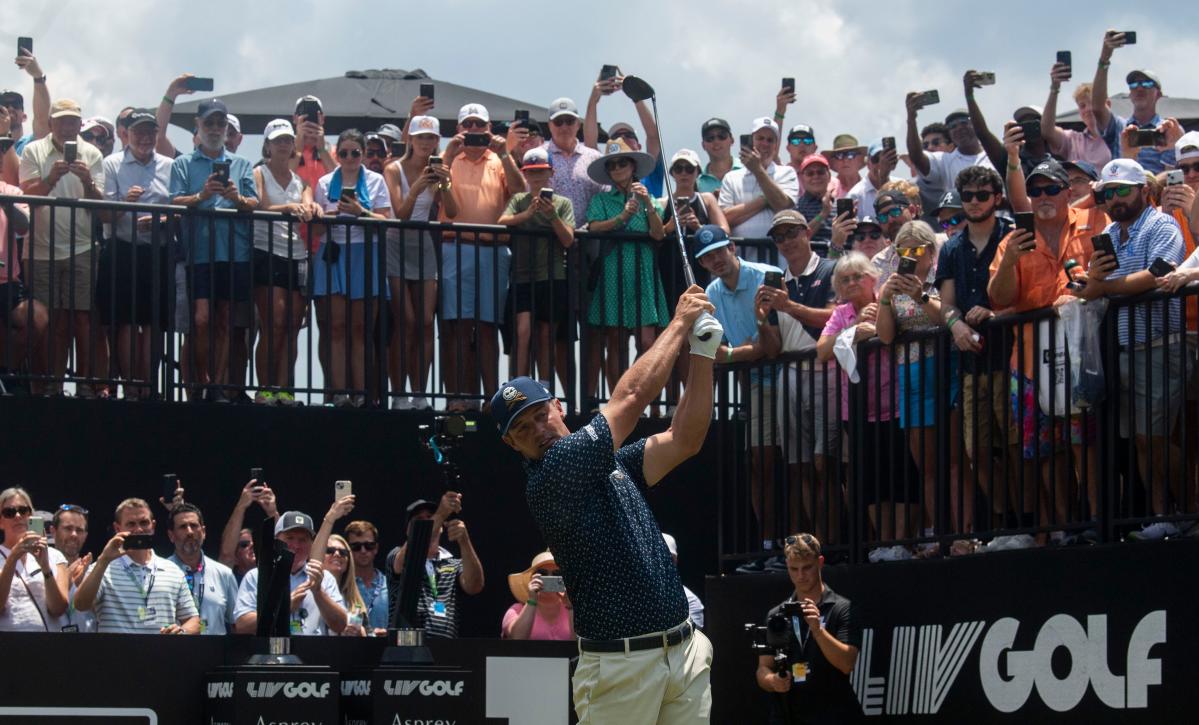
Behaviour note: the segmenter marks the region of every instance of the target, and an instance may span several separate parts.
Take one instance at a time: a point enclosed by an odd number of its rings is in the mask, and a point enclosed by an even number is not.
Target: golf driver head
[[[654,89],[644,80],[635,76],[627,76],[623,79],[622,86],[622,90],[634,103],[649,99],[655,96]]]

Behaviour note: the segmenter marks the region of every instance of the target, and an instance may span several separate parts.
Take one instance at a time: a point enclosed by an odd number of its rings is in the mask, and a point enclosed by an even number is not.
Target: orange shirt
[[[1189,225],[1187,215],[1180,209],[1173,209],[1171,215],[1177,223],[1181,231],[1185,248],[1184,259],[1189,258],[1196,248],[1196,238]],[[1199,330],[1199,296],[1190,296],[1187,301],[1187,329],[1193,332]]]
[[[447,217],[444,204],[440,207],[439,220],[467,224],[495,224],[505,210],[509,197],[503,163],[495,153],[488,149],[476,160],[469,159],[464,151],[453,160],[450,170],[451,191],[458,207],[458,215],[453,218]],[[491,235],[480,235],[478,242],[486,243],[491,241]],[[474,241],[473,234],[462,233],[462,241]],[[446,234],[444,241],[451,242],[454,238],[452,234]]]
[[[1085,271],[1093,250],[1090,238],[1103,231],[1109,223],[1107,215],[1099,209],[1078,209],[1071,206],[1068,210],[1068,222],[1063,226],[1056,256],[1038,230],[1035,250],[1019,258],[1015,270],[1017,281],[1016,301],[1004,309],[1015,313],[1049,307],[1061,296],[1070,294],[1064,263],[1073,258]],[[1019,345],[1014,345],[1011,363],[1013,370],[1032,378],[1036,324],[1024,324],[1023,329],[1024,361],[1021,369],[1019,358]],[[999,244],[990,268],[991,275],[995,276],[1000,266],[1011,234]]]

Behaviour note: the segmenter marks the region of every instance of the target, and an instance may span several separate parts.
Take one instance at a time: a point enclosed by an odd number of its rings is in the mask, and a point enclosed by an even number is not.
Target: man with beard
[[[1112,124],[1120,134],[1129,126],[1144,129],[1166,129],[1162,118],[1157,112],[1156,106],[1163,93],[1160,78],[1151,70],[1139,69],[1129,72],[1126,77],[1133,114],[1128,120],[1114,114],[1110,110],[1108,91],[1108,75],[1114,51],[1128,43],[1124,33],[1108,30],[1105,35],[1093,82],[1092,95],[1092,110],[1097,128],[1108,129]],[[1137,152],[1136,159],[1144,169],[1157,173],[1176,164],[1174,150],[1168,146],[1158,147],[1141,147]],[[1112,146],[1112,157],[1120,156],[1119,139]],[[1167,143],[1173,143],[1176,139],[1167,139]],[[1173,127],[1179,125],[1174,120]]]
[[[367,133],[365,136],[366,144],[364,165],[370,170],[382,175],[384,167],[389,155],[388,148],[386,140],[379,133]]]
[[[920,188],[933,198],[938,198],[954,186],[955,179],[963,169],[978,165],[994,168],[988,159],[974,130],[967,110],[954,110],[945,119],[945,126],[955,147],[949,151],[926,151],[921,136],[917,135],[917,114],[921,107],[919,93],[911,92],[906,97],[907,117],[906,143],[910,161],[914,168]]]
[[[88,511],[80,506],[65,503],[54,512],[52,532],[55,547],[63,554],[67,561],[70,580],[69,607],[56,624],[62,631],[77,632],[96,632],[95,614],[89,612],[78,612],[74,606],[75,593],[93,559],[91,554],[82,552],[88,533]]]
[[[181,569],[200,616],[200,634],[215,635],[225,634],[232,631],[235,620],[234,613],[238,589],[238,584],[232,570],[219,562],[204,555],[202,548],[206,537],[206,529],[200,509],[191,503],[182,503],[172,508],[170,514],[171,524],[167,535],[175,547],[175,553],[168,559]]]
[[[1180,484],[1184,480],[1181,451],[1168,441],[1183,400],[1184,367],[1180,302],[1176,298],[1166,303],[1169,312],[1164,314],[1159,303],[1120,308],[1117,321],[1121,391],[1118,401],[1132,401],[1132,405],[1119,404],[1121,436],[1135,435],[1140,478],[1149,489],[1153,515],[1168,515],[1166,485],[1168,481],[1175,506],[1180,500]],[[1085,285],[1077,294],[1087,300],[1106,295],[1132,296],[1157,288],[1157,279],[1146,267],[1159,257],[1176,266],[1182,261],[1184,248],[1181,233],[1173,218],[1155,209],[1149,201],[1144,168],[1131,159],[1115,159],[1103,168],[1097,190],[1102,193],[1112,223],[1104,231],[1112,237],[1116,257],[1098,251],[1092,259]],[[1173,522],[1149,523],[1134,538],[1154,540],[1179,533]]]

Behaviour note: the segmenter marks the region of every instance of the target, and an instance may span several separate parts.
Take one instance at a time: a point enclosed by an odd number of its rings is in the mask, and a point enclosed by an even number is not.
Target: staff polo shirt
[[[328,635],[327,624],[323,621],[312,592],[307,591],[298,609],[290,613],[289,630],[292,635]],[[238,588],[234,613],[234,621],[245,615],[257,612],[258,568],[254,568],[247,572]],[[324,570],[320,588],[332,601],[344,607],[344,602],[335,578],[330,572]],[[289,593],[308,580],[306,569],[302,568],[297,572],[290,574]]]
[[[250,262],[251,244],[251,228],[249,219],[240,220],[213,219],[211,223],[208,216],[192,216],[182,221],[182,237],[189,252],[189,260],[196,265],[214,262]],[[244,158],[233,154],[223,148],[217,158],[210,158],[199,147],[190,154],[184,154],[172,161],[169,192],[172,199],[181,196],[199,194],[212,174],[214,161],[230,162],[230,180],[236,183],[240,196],[258,198],[251,162]],[[199,209],[235,209],[235,204],[224,197],[215,195],[195,206]],[[232,231],[232,251],[229,245]]]
[[[576,143],[573,152],[567,152],[562,149],[551,139],[541,146],[550,154],[553,167],[551,186],[555,193],[566,197],[571,200],[576,225],[581,226],[587,223],[587,213],[592,197],[606,187],[591,179],[587,172],[590,163],[603,155],[597,150],[589,147],[580,142]]]
[[[836,297],[832,282],[835,262],[823,258],[812,252],[801,276],[795,276],[788,266],[784,273],[784,282],[790,300],[813,309],[828,309]],[[769,316],[769,323],[780,328],[781,346],[782,352],[800,352],[813,350],[824,328],[808,326],[789,314],[772,310]]]
[[[1118,223],[1112,222],[1104,231],[1112,236],[1119,267],[1107,277],[1114,280],[1148,269],[1158,256],[1177,266],[1183,261],[1184,247],[1180,230],[1172,217],[1151,206],[1147,206],[1130,228],[1126,237]],[[1159,338],[1168,331],[1178,332],[1182,331],[1180,302],[1177,297],[1166,302],[1169,309],[1168,327],[1163,315],[1161,303],[1135,305],[1135,342],[1140,343]],[[1130,306],[1119,309],[1117,324],[1119,345],[1126,346],[1130,344]]]
[[[53,582],[55,571],[60,566],[67,566],[65,555],[52,547],[47,550],[51,571],[45,572],[32,554],[26,554],[16,564],[6,605],[0,613],[0,631],[59,631],[56,618],[52,620],[46,608],[45,583],[48,577]],[[11,549],[0,544],[0,568],[12,554]]]
[[[89,251],[93,245],[91,212],[85,209],[74,209],[74,225],[70,208],[56,208],[46,205],[34,205],[31,223],[33,239],[32,256],[33,260],[49,260],[51,256],[51,239],[53,239],[53,256],[55,260],[66,261],[73,255]],[[20,156],[19,177],[21,182],[44,179],[55,162],[64,160],[62,151],[54,145],[51,134],[26,144]],[[94,145],[77,138],[77,159],[87,164],[96,189],[104,189],[104,175],[101,153]],[[49,192],[47,196],[66,199],[85,199],[84,183],[73,173],[64,174]]]
[[[980,253],[969,237],[969,227],[964,228],[953,236],[942,246],[937,260],[935,284],[939,291],[946,280],[954,281],[955,305],[964,315],[977,305],[991,310],[991,303],[987,291],[991,273],[991,268],[1001,241],[1010,231],[1012,223],[1002,217],[995,217],[995,224],[986,245]],[[988,368],[993,371],[1000,370],[1008,356],[1007,347],[1001,344],[1001,336],[995,335],[987,340],[982,355],[958,351],[964,372],[976,373],[983,361],[989,361]]]
[[[93,606],[99,633],[158,634],[163,627],[184,622],[199,614],[188,588],[183,573],[176,565],[152,553],[150,562],[146,566],[136,563],[126,555],[113,561],[105,570]]]
[[[640,490],[646,486],[643,470],[645,438],[615,450],[607,419],[599,413],[588,424],[553,444],[539,461],[526,461],[528,506],[561,571],[573,603],[576,633],[586,639],[622,639],[666,630],[688,621],[688,606],[677,571],[656,522]]]
[[[204,555],[200,570],[193,571],[174,553],[168,560],[175,564],[183,572],[185,582],[200,614],[201,622],[201,634],[212,635],[231,633],[236,619],[234,614],[239,586],[230,568]]]
[[[857,722],[862,715],[848,675],[835,668],[825,657],[810,633],[806,621],[798,614],[787,616],[790,631],[789,663],[806,662],[809,666],[805,682],[794,682],[786,695],[792,713],[804,713],[799,723],[836,723]],[[817,604],[823,628],[839,641],[860,650],[862,639],[861,629],[850,601],[825,585],[823,594]],[[793,595],[770,611],[767,620],[776,615],[786,615],[787,608],[797,606]]]
[[[131,188],[138,185],[143,191],[137,203],[154,204],[169,204],[171,200],[170,187],[172,159],[153,151],[149,160],[144,163],[137,159],[130,148],[114,153],[103,159],[104,182],[102,188],[105,200],[124,202]],[[137,214],[125,212],[117,215],[115,226],[115,235],[118,239],[149,244],[152,238],[149,232],[135,233],[133,222]],[[113,235],[113,225],[106,224],[106,234]],[[166,221],[165,215],[161,220]]]

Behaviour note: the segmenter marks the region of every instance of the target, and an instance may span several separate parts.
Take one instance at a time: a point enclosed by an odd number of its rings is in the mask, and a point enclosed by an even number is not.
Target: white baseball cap
[[[776,123],[769,117],[760,117],[754,119],[751,123],[751,134],[759,130],[768,128],[774,132],[777,138],[779,134],[779,129]]]
[[[699,168],[703,168],[698,154],[694,151],[689,149],[681,149],[672,156],[669,167],[673,167],[676,162],[683,159],[693,166]]]
[[[563,115],[569,115],[579,119],[578,107],[572,99],[566,97],[562,97],[554,100],[550,105],[550,114],[549,118],[551,121],[556,118]]]
[[[268,123],[265,127],[263,136],[269,141],[282,136],[290,136],[294,138],[295,134],[294,129],[290,121],[282,118],[276,118]]]
[[[239,119],[233,114],[227,112],[227,123],[229,127],[233,129],[236,133],[240,134],[241,132]]]
[[[1143,186],[1146,182],[1145,170],[1138,162],[1132,159],[1119,158],[1112,161],[1105,165],[1100,175],[1100,180],[1095,189],[1101,190],[1113,186]]]
[[[1191,131],[1184,134],[1175,145],[1176,160],[1181,161],[1195,158],[1199,158],[1199,131]]]
[[[440,122],[434,117],[425,115],[413,116],[410,121],[408,131],[409,135],[412,136],[423,134],[431,134],[440,137]],[[460,113],[459,120],[463,118]]]
[[[457,117],[458,123],[462,123],[466,118],[477,118],[485,122],[490,122],[488,111],[483,105],[476,103],[468,103],[459,110]]]

